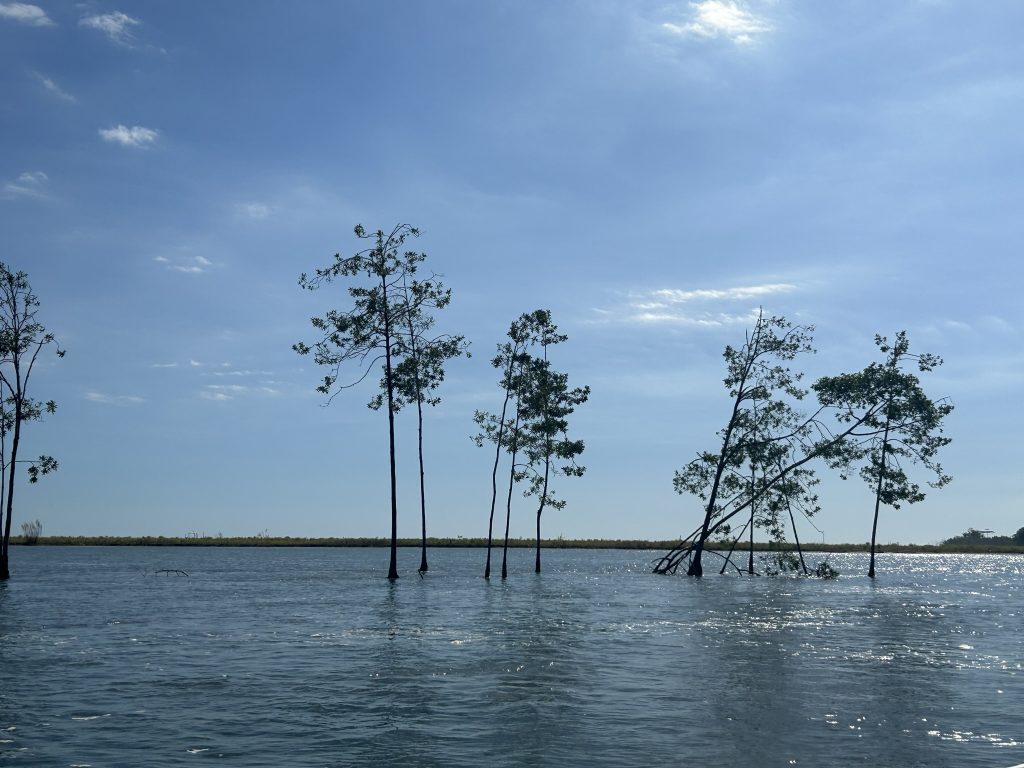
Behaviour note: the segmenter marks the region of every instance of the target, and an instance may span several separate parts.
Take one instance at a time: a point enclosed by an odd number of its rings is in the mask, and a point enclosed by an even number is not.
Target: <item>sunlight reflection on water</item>
[[[878,580],[866,579],[864,555],[833,555],[829,561],[844,575],[836,581],[711,576],[701,580],[650,575],[648,552],[546,551],[546,573],[533,575],[529,551],[516,551],[509,581],[480,579],[482,554],[474,550],[435,550],[427,578],[415,577],[416,551],[402,551],[405,578],[390,586],[381,576],[384,553],[370,549],[81,549],[37,547],[14,550],[14,580],[0,587],[0,761],[28,765],[146,765],[219,758],[236,765],[606,765],[675,763],[840,766],[1002,766],[1024,761],[1021,614],[1023,559],[1008,556],[884,555]],[[192,579],[153,578],[155,569],[186,569]]]

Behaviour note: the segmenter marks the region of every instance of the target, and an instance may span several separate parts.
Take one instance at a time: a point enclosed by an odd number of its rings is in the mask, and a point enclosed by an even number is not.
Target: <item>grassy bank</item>
[[[389,547],[389,540],[384,538],[358,537],[331,537],[325,538],[279,537],[259,535],[250,537],[179,537],[147,536],[139,537],[117,536],[45,536],[38,539],[37,545],[60,546],[132,546],[209,547]],[[542,539],[542,549],[611,549],[666,550],[674,546],[678,540],[664,541],[633,539]],[[879,546],[879,551],[905,553],[1024,553],[1024,546],[986,543],[925,545],[890,543]],[[486,547],[486,540],[482,538],[449,537],[428,538],[428,547]],[[855,552],[868,551],[869,543],[820,544],[803,545],[804,552]],[[509,547],[524,548],[535,546],[533,539],[510,539]],[[398,541],[401,547],[419,547],[419,539],[405,538]],[[780,548],[766,543],[755,543],[755,551],[772,551]],[[710,543],[709,548],[728,549],[729,543]],[[25,545],[23,537],[12,537],[11,544]],[[793,545],[783,545],[782,550],[794,550]],[[745,546],[737,549],[745,551]]]

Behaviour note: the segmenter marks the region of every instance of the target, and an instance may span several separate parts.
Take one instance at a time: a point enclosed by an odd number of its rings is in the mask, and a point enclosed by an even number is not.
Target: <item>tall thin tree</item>
[[[468,343],[463,336],[446,334],[434,335],[432,331],[435,322],[433,311],[442,309],[450,303],[451,291],[433,275],[425,280],[411,280],[409,275],[405,275],[402,284],[402,299],[405,305],[405,327],[402,342],[404,354],[394,371],[396,392],[403,402],[415,403],[417,411],[417,431],[421,524],[421,554],[420,573],[428,571],[426,496],[424,456],[424,428],[423,405],[437,406],[442,400],[435,392],[444,379],[446,361],[464,354],[469,356]]]
[[[28,464],[29,481],[33,483],[41,476],[57,469],[57,462],[50,456],[44,455],[27,463],[18,459],[23,424],[41,419],[44,413],[55,413],[57,405],[53,400],[42,402],[29,396],[29,386],[35,366],[43,350],[53,345],[59,358],[66,353],[57,346],[55,338],[36,318],[40,303],[23,271],[15,272],[0,261],[0,465],[3,469],[3,481],[0,485],[0,512],[3,516],[0,549],[0,580],[10,579],[9,544],[13,514],[16,471],[19,464]],[[9,456],[7,452],[7,436],[11,438]]]
[[[381,391],[369,401],[369,407],[376,410],[386,405],[388,417],[389,460],[391,503],[391,541],[388,580],[397,580],[397,499],[395,425],[395,413],[400,404],[396,397],[395,369],[400,359],[402,329],[408,309],[402,298],[402,286],[424,257],[415,251],[401,251],[406,238],[418,236],[419,230],[407,224],[398,224],[389,233],[382,230],[369,233],[359,224],[354,229],[356,237],[371,244],[347,258],[337,253],[330,265],[317,269],[313,275],[301,274],[298,284],[305,289],[314,290],[342,278],[365,278],[367,283],[348,286],[347,291],[354,303],[348,310],[330,310],[323,316],[311,317],[311,324],[323,335],[311,346],[300,341],[292,346],[301,355],[312,353],[317,364],[325,366],[328,370],[317,390],[328,397],[329,404],[338,393],[363,381],[378,365],[382,365]],[[338,383],[342,368],[356,368],[356,375],[342,384]]]
[[[927,483],[934,488],[941,488],[952,480],[938,461],[938,451],[952,440],[943,434],[944,420],[955,408],[947,399],[933,400],[926,395],[917,375],[904,369],[910,362],[920,373],[930,372],[943,363],[937,355],[911,353],[906,331],[900,331],[891,343],[886,337],[875,335],[875,344],[884,356],[884,362],[871,364],[859,373],[822,378],[814,386],[820,399],[838,405],[844,414],[842,418],[848,421],[861,417],[860,425],[845,443],[843,450],[832,457],[832,464],[841,468],[844,478],[853,466],[860,464],[859,474],[874,490],[874,507],[868,577],[875,578],[876,542],[880,507],[884,504],[898,510],[902,503],[912,504],[924,500],[925,493],[919,484],[911,480],[906,471],[909,464],[920,464],[935,478]]]

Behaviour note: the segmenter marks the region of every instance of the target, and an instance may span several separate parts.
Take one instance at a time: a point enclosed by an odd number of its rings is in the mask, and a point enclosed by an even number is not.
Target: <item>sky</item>
[[[359,247],[352,228],[420,227],[416,246],[453,293],[436,327],[468,337],[474,357],[453,361],[426,426],[429,534],[485,536],[493,455],[472,445],[474,409],[499,410],[502,397],[490,359],[514,317],[544,307],[570,339],[553,354],[554,365],[593,393],[571,420],[588,471],[554,486],[568,506],[544,513],[545,536],[669,539],[692,531],[702,517],[699,500],[674,493],[672,475],[699,451],[714,450],[732,404],[722,384],[724,345],[740,345],[758,309],[815,327],[816,354],[801,363],[807,379],[860,369],[878,357],[872,338],[907,330],[913,349],[943,356],[945,365],[922,379],[927,393],[954,403],[941,462],[955,480],[917,505],[882,512],[879,540],[933,543],[973,527],[1010,535],[1024,524],[1019,488],[1024,358],[1020,309],[1024,136],[1024,6],[1016,2],[740,0],[625,0],[380,2],[0,2],[0,260],[27,273],[41,302],[39,317],[68,352],[40,362],[31,394],[58,402],[58,413],[26,429],[22,455],[53,454],[61,469],[33,486],[19,480],[14,525],[39,518],[44,534],[386,536],[390,532],[386,414],[367,409],[375,376],[324,405],[317,366],[290,347],[317,338],[309,317],[348,305],[344,285],[303,292],[297,277]],[[811,541],[862,542],[869,539],[874,496],[862,480],[841,481],[822,467],[821,512],[800,534]],[[398,418],[399,534],[419,534],[414,413]],[[534,503],[516,496],[511,533],[532,535]]]

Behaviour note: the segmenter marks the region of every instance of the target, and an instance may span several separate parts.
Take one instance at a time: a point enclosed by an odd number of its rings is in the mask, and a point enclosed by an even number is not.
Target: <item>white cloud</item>
[[[178,258],[174,260],[164,256],[156,256],[153,260],[158,263],[163,264],[168,270],[190,274],[199,274],[208,271],[214,264],[212,261],[202,256],[195,256]]]
[[[237,370],[223,371],[216,371],[212,372],[212,375],[218,377],[226,377],[230,376],[235,377],[264,376],[271,375],[271,372],[267,371],[251,370]]]
[[[691,2],[690,6],[693,11],[691,20],[683,24],[667,23],[662,24],[662,28],[673,34],[681,36],[694,36],[704,38],[726,38],[739,45],[745,45],[754,42],[755,38],[773,30],[772,25],[765,19],[741,7],[738,3],[731,0],[704,0],[700,2]]]
[[[29,25],[42,27],[55,25],[43,9],[36,5],[16,2],[14,3],[0,3],[0,18],[5,18]]]
[[[697,300],[742,300],[789,292],[796,290],[797,286],[787,283],[773,283],[763,285],[740,287],[725,289],[700,289],[687,291],[674,289],[663,289],[652,291],[651,295],[672,303],[682,303]]]
[[[140,148],[147,146],[155,142],[160,134],[157,130],[139,126],[128,127],[120,124],[114,127],[99,130],[100,136],[106,141],[120,144],[124,146]]]
[[[145,402],[145,399],[139,396],[131,395],[111,395],[94,391],[85,392],[84,399],[97,403],[103,404],[123,406],[130,405],[136,405]]]
[[[215,401],[223,401],[232,400],[232,397],[224,392],[218,391],[202,390],[199,396],[204,399]]]
[[[6,182],[2,188],[2,197],[6,199],[20,198],[28,198],[43,199],[47,198],[45,189],[49,180],[47,174],[41,171],[21,173],[14,181]]]
[[[593,310],[598,317],[594,322],[651,325],[656,324],[695,328],[716,328],[729,325],[748,324],[757,317],[757,308],[742,307],[717,309],[706,308],[709,303],[728,305],[796,291],[799,287],[790,283],[767,283],[759,285],[740,286],[722,289],[658,289],[630,295],[624,303],[616,307]]]
[[[62,100],[73,103],[77,101],[76,97],[66,92],[50,78],[36,71],[35,76],[47,91]]]
[[[756,309],[744,314],[700,312],[685,312],[677,310],[674,311],[644,311],[627,315],[624,319],[628,322],[636,324],[651,325],[660,324],[696,328],[716,328],[728,325],[745,324],[750,324],[752,320],[756,320],[757,314]]]
[[[256,202],[249,202],[247,203],[241,203],[236,206],[236,210],[242,215],[248,218],[256,220],[260,220],[268,218],[271,213],[271,208],[265,204]]]
[[[150,365],[151,368],[158,369],[163,369],[174,368],[178,367],[178,362],[172,362],[170,363],[155,363]]]
[[[232,399],[237,395],[247,391],[247,387],[239,385],[207,385],[200,393],[200,398],[216,401],[224,401]]]
[[[199,398],[215,401],[224,401],[233,399],[238,396],[251,395],[275,396],[280,394],[280,390],[264,382],[259,385],[251,386],[236,384],[207,384],[199,393]]]
[[[88,16],[81,18],[79,22],[80,26],[94,29],[102,32],[115,42],[124,45],[130,45],[134,38],[131,28],[139,25],[140,21],[120,11],[116,11],[111,13]]]

